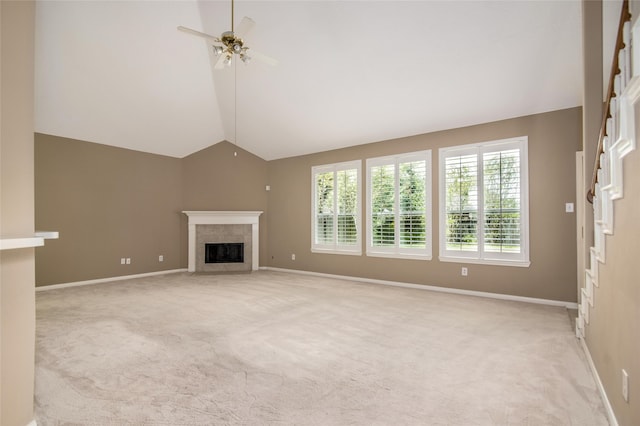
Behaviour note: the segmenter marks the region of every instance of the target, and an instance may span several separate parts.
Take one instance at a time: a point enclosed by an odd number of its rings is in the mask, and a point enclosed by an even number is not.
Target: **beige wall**
[[[498,122],[370,144],[327,152],[269,162],[269,182],[271,186],[268,221],[270,266],[283,268],[464,289],[572,302],[576,302],[576,284],[575,215],[565,213],[565,202],[575,202],[575,152],[581,147],[581,108],[576,108]],[[434,255],[431,261],[406,260],[311,253],[311,166],[367,158],[431,148],[434,161],[433,179]],[[469,277],[462,277],[460,273],[461,264],[438,261],[438,179],[437,148],[514,137],[523,135],[529,136],[530,236],[531,267],[527,268],[490,266],[469,264]],[[296,261],[291,260],[291,254],[296,254]]]
[[[182,159],[167,157],[43,134],[35,134],[35,149],[36,225],[38,229],[57,230],[61,237],[36,250],[36,284],[40,286],[146,273],[187,267],[187,219],[182,210],[255,210],[264,211],[260,221],[261,264],[265,265],[267,237],[266,220],[267,200],[266,183],[267,169],[265,161],[227,142],[220,143]],[[121,257],[131,258],[131,265],[120,265]],[[158,255],[164,255],[164,262],[158,262]]]
[[[221,142],[182,159],[183,169],[182,191],[183,195],[183,210],[201,210],[238,211],[242,210],[257,211],[263,211],[259,221],[260,233],[259,237],[260,245],[260,266],[266,266],[268,237],[267,230],[267,199],[268,193],[265,188],[267,181],[267,162],[260,158],[228,142]],[[183,265],[187,265],[187,217],[183,216],[181,229],[183,230],[182,243],[183,251]]]
[[[35,149],[36,225],[38,229],[59,231],[60,238],[36,249],[36,281],[38,286],[177,269],[185,266],[181,263],[180,229],[181,221],[181,163],[179,159],[36,133]],[[131,258],[131,264],[122,266],[119,260],[123,258]],[[164,255],[164,262],[159,262],[159,255]]]
[[[594,307],[590,312],[590,322],[587,328],[586,342],[615,413],[618,423],[623,426],[640,425],[640,286],[637,267],[640,244],[640,152],[637,150],[625,158],[624,181],[624,199],[615,202],[614,223],[614,236],[606,236],[606,263],[599,266],[599,286],[594,289]],[[630,402],[625,402],[622,396],[622,368],[630,375],[629,388]],[[640,125],[640,115],[635,121]]]
[[[0,199],[0,233],[2,237],[31,236],[34,230],[33,149],[33,124],[34,28],[35,4],[31,2],[15,2],[1,1],[0,5],[1,23],[1,104],[0,175],[1,184]],[[24,426],[33,419],[35,313],[34,276],[34,250],[30,248],[0,251],[0,423],[4,426]]]

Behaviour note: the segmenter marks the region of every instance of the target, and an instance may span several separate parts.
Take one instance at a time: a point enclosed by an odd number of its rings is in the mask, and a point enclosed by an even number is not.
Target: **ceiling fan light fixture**
[[[217,46],[213,45],[212,47],[214,55],[217,57],[221,55],[223,53],[223,49],[221,46]]]
[[[252,58],[245,53],[244,53],[240,55],[241,60],[246,64],[250,63]]]
[[[232,60],[232,56],[229,54],[227,54],[226,58],[224,60],[224,65],[229,66],[231,66]]]

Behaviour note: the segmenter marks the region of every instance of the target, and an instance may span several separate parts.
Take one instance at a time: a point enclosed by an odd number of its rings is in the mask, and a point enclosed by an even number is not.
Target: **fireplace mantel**
[[[196,225],[227,225],[250,224],[252,227],[252,259],[251,270],[259,270],[259,217],[263,211],[183,211],[184,214],[188,216],[188,272],[196,272]]]

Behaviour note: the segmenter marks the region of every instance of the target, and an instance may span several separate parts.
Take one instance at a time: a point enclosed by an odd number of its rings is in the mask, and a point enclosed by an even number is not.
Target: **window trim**
[[[366,217],[366,255],[370,257],[378,257],[421,260],[432,260],[433,222],[433,211],[432,198],[433,168],[431,150],[422,150],[413,152],[366,159],[366,191],[367,196]],[[397,207],[399,182],[397,178],[395,182],[394,198],[396,222],[395,243],[393,247],[372,247],[372,240],[373,227],[371,225],[372,207],[371,203],[372,199],[371,168],[377,166],[393,164],[396,177],[398,172],[398,164],[411,161],[425,161],[425,249],[399,247],[398,219],[399,211]]]
[[[530,267],[529,208],[529,185],[528,148],[528,135],[506,139],[439,148],[439,260],[445,262],[469,263],[501,266]],[[516,148],[520,150],[520,212],[521,250],[520,254],[485,252],[481,244],[481,237],[484,226],[483,222],[484,214],[484,206],[478,208],[478,221],[480,225],[478,229],[480,247],[478,251],[451,251],[446,249],[446,178],[445,161],[447,157],[453,157],[463,155],[476,154],[478,163],[478,194],[484,194],[484,185],[482,172],[483,154]]]
[[[362,255],[362,226],[361,222],[362,212],[361,208],[362,204],[362,160],[354,160],[345,162],[315,166],[312,165],[311,174],[311,253],[335,254],[348,255]],[[337,244],[337,229],[335,222],[336,211],[334,211],[334,243],[330,245],[324,244],[316,244],[316,228],[317,224],[316,215],[316,175],[319,173],[334,172],[334,183],[337,171],[356,169],[357,183],[357,192],[355,222],[356,228],[356,243],[352,246]],[[337,208],[337,193],[334,186],[334,207]]]

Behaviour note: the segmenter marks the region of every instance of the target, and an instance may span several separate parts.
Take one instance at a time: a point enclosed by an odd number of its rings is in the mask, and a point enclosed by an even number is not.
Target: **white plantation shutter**
[[[395,214],[394,210],[395,202],[395,166],[390,164],[371,167],[371,220],[369,221],[372,235],[372,245],[378,247],[393,246],[395,242]]]
[[[337,243],[339,246],[344,245],[354,246],[359,243],[358,233],[357,232],[358,210],[357,200],[353,195],[357,195],[358,187],[359,169],[349,169],[336,171],[337,185],[336,184],[337,212]]]
[[[399,174],[399,185],[398,189],[399,197],[399,243],[401,248],[424,248],[426,244],[426,218],[425,218],[427,206],[426,201],[426,181],[427,167],[426,160],[402,162],[398,164]]]
[[[528,192],[527,137],[440,149],[440,259],[446,261],[475,261],[481,263],[529,266],[528,233]]]
[[[361,233],[359,224],[360,218],[361,200],[360,175],[361,165],[359,161],[320,166],[312,167],[312,252],[319,252],[345,254],[361,254]]]
[[[315,183],[315,236],[314,240],[315,244],[322,245],[333,244],[334,212],[334,173],[331,171],[324,171],[316,174],[314,179]]]
[[[367,255],[378,256],[431,259],[431,151],[423,151],[404,155],[367,159],[367,182],[368,194],[367,217]]]
[[[477,251],[478,247],[477,229],[478,209],[478,198],[477,183],[478,167],[477,154],[463,154],[445,158],[445,179],[444,177],[446,200],[445,206],[446,210],[446,246],[448,250],[471,251]]]
[[[499,253],[521,253],[521,236],[520,189],[521,185],[520,176],[520,149],[512,149],[501,151],[485,153],[483,157],[484,199],[484,243],[485,251]]]

